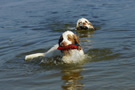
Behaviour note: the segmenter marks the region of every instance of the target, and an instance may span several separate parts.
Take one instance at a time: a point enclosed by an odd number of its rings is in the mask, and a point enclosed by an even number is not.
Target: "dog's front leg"
[[[45,53],[38,53],[34,54],[26,55],[25,58],[26,61],[31,60],[34,58],[40,57],[44,57],[45,55]]]
[[[59,45],[57,44],[55,45],[45,53],[38,53],[27,55],[25,57],[26,62],[28,60],[30,60],[34,58],[41,57],[50,57],[54,56],[59,55],[62,53],[58,50],[57,49]]]

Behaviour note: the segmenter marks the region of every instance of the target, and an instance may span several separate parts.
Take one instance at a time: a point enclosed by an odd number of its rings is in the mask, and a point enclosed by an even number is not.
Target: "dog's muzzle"
[[[97,30],[94,28],[89,28],[86,26],[80,26],[80,29],[83,30]]]
[[[86,26],[80,26],[80,29],[84,30],[88,30],[88,27]]]

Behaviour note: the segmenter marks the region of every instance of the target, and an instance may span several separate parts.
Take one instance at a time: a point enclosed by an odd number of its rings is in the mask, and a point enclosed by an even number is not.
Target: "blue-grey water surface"
[[[135,0],[1,0],[0,3],[0,89],[3,90],[135,90]],[[80,65],[68,65],[56,64],[52,62],[47,64],[42,65],[38,62],[27,62],[23,59],[26,55],[39,52],[45,52],[55,44],[57,43],[60,36],[62,32],[67,30],[71,30],[79,36],[80,42],[85,53],[88,57],[85,63]],[[76,21],[82,17],[86,18],[91,21],[97,30],[93,32],[91,31],[75,31]]]

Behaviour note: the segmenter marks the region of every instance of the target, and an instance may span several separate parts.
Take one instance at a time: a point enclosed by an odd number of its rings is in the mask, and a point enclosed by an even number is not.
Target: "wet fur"
[[[72,63],[81,62],[79,61],[83,59],[82,58],[84,55],[83,49],[81,48],[78,37],[74,33],[70,31],[67,31],[63,33],[60,37],[58,41],[58,44],[55,45],[45,53],[39,53],[28,55],[25,57],[25,60],[27,60],[35,58],[40,56],[45,57],[52,57],[57,55],[62,56],[62,61],[65,63]],[[63,42],[67,43],[64,45],[74,44],[78,44],[78,46],[79,44],[78,49],[63,50],[62,49],[60,53],[60,50],[57,50],[58,47],[61,46],[62,42]]]

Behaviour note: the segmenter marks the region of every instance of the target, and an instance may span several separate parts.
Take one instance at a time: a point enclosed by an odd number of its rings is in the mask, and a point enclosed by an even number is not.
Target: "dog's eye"
[[[81,24],[81,22],[78,23]]]
[[[72,38],[68,37],[68,40],[71,41],[71,39]]]
[[[87,23],[87,21],[84,22]]]

